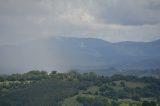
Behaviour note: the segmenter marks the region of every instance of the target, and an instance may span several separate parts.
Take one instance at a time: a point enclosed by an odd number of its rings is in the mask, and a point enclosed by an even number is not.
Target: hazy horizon
[[[10,72],[15,72],[15,70],[22,70],[29,71],[26,69],[38,69],[53,70],[58,68],[56,67],[64,67],[69,65],[72,66],[78,66],[82,64],[82,62],[84,66],[90,66],[91,62],[95,62],[91,65],[105,66],[112,65],[118,67],[120,62],[127,64],[128,61],[132,61],[134,65],[136,61],[133,57],[142,59],[138,62],[147,61],[151,62],[141,65],[148,67],[150,63],[151,65],[156,67],[160,63],[160,59],[158,54],[159,44],[154,44],[153,48],[147,45],[141,45],[135,44],[135,46],[129,45],[122,45],[118,46],[106,44],[106,42],[118,42],[129,41],[137,43],[140,42],[146,42],[146,43],[158,40],[160,39],[160,0],[143,0],[139,1],[131,0],[65,0],[0,0],[0,68],[0,72],[5,72],[6,68]],[[55,39],[55,37],[76,38],[94,38],[99,40],[90,40],[86,42],[86,40],[82,41],[72,40],[61,42]],[[113,61],[117,58],[120,60],[123,57],[125,61]],[[153,57],[149,57],[151,54],[148,53],[153,53]],[[73,54],[69,51],[69,50],[73,50]],[[109,59],[110,63],[106,62]],[[74,59],[71,59],[73,55]],[[118,52],[117,54],[113,52]],[[115,56],[116,58],[111,58]],[[114,54],[114,56],[110,55]],[[72,60],[70,63],[70,59]]]

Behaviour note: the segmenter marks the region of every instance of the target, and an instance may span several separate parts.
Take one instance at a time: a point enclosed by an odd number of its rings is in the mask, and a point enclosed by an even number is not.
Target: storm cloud
[[[0,3],[0,45],[16,44],[18,43],[27,42],[33,40],[55,36],[76,37],[86,37],[101,38],[101,39],[113,42],[126,41],[150,41],[155,40],[160,38],[160,0],[139,0],[141,1],[133,0],[1,0]]]

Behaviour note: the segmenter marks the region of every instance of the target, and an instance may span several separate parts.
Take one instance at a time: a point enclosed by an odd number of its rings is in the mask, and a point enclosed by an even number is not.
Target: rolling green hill
[[[22,74],[15,74],[3,77],[0,77],[0,106],[156,106],[160,105],[160,79],[152,77],[140,77],[132,76],[114,75],[110,77],[102,76],[103,75],[98,75],[92,72],[88,73],[83,73],[81,74],[75,71],[73,71],[66,73],[57,73],[54,70],[51,74],[47,74],[43,71],[32,71]]]

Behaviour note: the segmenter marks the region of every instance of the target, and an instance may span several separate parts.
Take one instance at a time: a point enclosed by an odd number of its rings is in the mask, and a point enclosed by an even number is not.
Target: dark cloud
[[[58,36],[87,37],[92,37],[101,38],[105,40],[114,41],[132,40],[137,41],[146,41],[158,39],[160,38],[160,30],[159,32],[160,26],[160,0],[143,0],[139,1],[131,0],[75,0],[13,0],[1,0],[0,3],[0,45],[5,44],[12,44],[31,40],[36,39],[54,36]]]
[[[159,24],[160,22],[160,16],[159,14],[160,10],[157,8],[160,3],[160,1],[154,0],[147,0],[149,1],[144,0],[138,1],[139,2],[133,0],[127,1],[129,0],[110,0],[104,1],[106,0],[100,0],[97,7],[101,8],[97,11],[97,13],[99,16],[100,19],[101,17],[104,21],[104,22],[112,24],[132,25],[144,25],[148,24],[150,25],[155,24]],[[155,9],[150,9],[153,8]]]

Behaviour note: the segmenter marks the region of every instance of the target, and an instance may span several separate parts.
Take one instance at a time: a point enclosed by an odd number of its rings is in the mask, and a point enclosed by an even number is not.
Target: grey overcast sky
[[[0,45],[13,44],[17,43],[26,42],[37,39],[46,38],[54,36],[77,37],[89,37],[100,38],[109,41],[113,42],[126,41],[150,41],[160,39],[160,0],[0,0]]]

